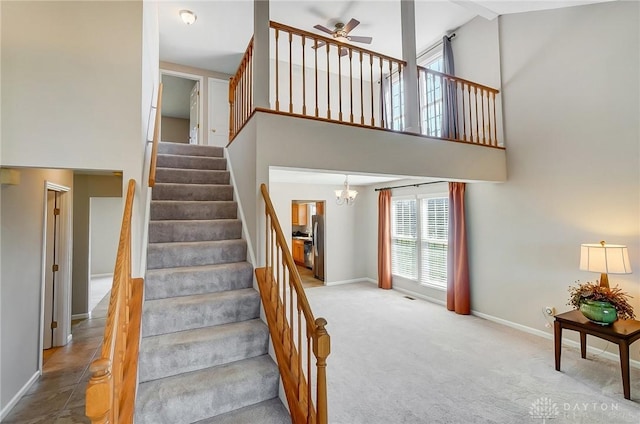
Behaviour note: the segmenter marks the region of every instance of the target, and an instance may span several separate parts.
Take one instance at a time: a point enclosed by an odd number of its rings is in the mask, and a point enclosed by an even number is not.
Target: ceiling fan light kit
[[[346,25],[342,22],[337,22],[334,27],[334,30],[331,30],[322,25],[315,25],[314,28],[328,34],[337,41],[342,43],[355,42],[367,44],[371,44],[372,40],[372,37],[362,36],[352,36],[348,34],[361,23],[357,20],[352,18]],[[327,44],[323,41],[319,41],[311,48],[319,48]],[[348,54],[347,48],[340,48],[340,57]]]

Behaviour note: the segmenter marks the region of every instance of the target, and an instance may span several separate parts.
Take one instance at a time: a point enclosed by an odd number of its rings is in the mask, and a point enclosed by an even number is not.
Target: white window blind
[[[417,279],[417,207],[415,199],[392,200],[391,221],[392,219],[392,274],[411,279]]]
[[[447,283],[447,261],[448,239],[448,198],[438,197],[440,198],[425,198],[421,199],[421,215],[422,221],[421,230],[421,263],[420,282],[445,287]]]
[[[446,288],[447,278],[448,222],[448,197],[436,197],[392,199],[392,252],[392,274],[422,283]]]

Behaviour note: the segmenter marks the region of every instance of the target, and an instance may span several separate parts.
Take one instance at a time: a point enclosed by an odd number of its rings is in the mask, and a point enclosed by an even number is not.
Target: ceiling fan
[[[372,37],[360,36],[352,36],[348,34],[361,23],[357,20],[352,18],[347,24],[340,22],[335,23],[335,29],[331,30],[319,24],[314,26],[315,29],[319,30],[331,35],[335,40],[342,42],[355,42],[369,44],[372,42]],[[345,48],[341,48],[340,52],[340,56],[348,55],[348,50]],[[318,48],[324,46],[326,43],[322,41],[318,41],[316,46],[312,48]]]

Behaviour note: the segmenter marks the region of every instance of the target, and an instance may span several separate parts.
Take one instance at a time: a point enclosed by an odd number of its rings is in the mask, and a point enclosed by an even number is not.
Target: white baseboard
[[[378,281],[374,279],[370,278],[363,278],[362,280],[365,282],[371,283],[377,286],[378,285]]]
[[[550,340],[554,340],[554,335],[550,333],[519,324],[500,318],[476,311],[472,311],[472,315],[522,331],[534,335]],[[611,352],[604,352],[600,349],[587,345],[587,352],[593,354],[604,357],[619,363],[620,360],[619,355]],[[563,338],[562,345],[579,348],[581,343],[569,339]],[[630,359],[630,365],[631,367],[640,369],[640,361]]]
[[[7,404],[0,412],[0,423],[4,419],[15,406],[34,383],[38,379],[40,375],[40,371],[36,371],[33,375],[25,384]]]
[[[362,278],[359,278],[355,279],[343,280],[331,282],[325,282],[325,286],[333,286],[361,282],[368,280],[369,279]]]
[[[113,273],[103,273],[99,274],[94,274],[90,275],[90,277],[91,279],[96,278],[102,278],[109,277],[113,277]]]
[[[73,314],[71,317],[72,320],[82,319],[86,319],[90,318],[90,313],[84,313],[80,314]]]

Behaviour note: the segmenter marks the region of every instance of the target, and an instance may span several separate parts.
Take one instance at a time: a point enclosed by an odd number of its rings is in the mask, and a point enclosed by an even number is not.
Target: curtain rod
[[[399,188],[412,187],[416,187],[420,186],[425,185],[440,183],[444,183],[447,181],[439,181],[425,182],[421,183],[404,185],[400,186],[388,187],[379,188],[375,189],[375,191],[379,191],[395,189]]]

